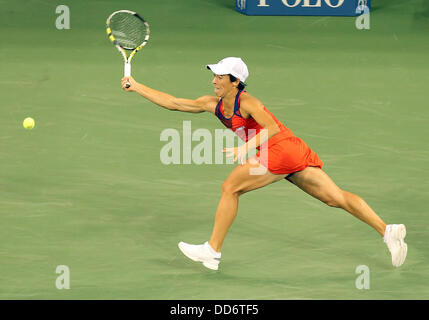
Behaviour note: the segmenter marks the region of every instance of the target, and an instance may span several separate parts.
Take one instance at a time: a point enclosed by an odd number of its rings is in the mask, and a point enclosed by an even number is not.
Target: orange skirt
[[[264,150],[262,145],[262,150],[259,150],[255,157],[258,161],[268,169],[271,173],[278,174],[291,174],[303,170],[309,166],[312,166],[322,168],[323,163],[314,151],[310,149],[308,145],[300,138],[293,136],[276,142],[268,147],[268,150]]]

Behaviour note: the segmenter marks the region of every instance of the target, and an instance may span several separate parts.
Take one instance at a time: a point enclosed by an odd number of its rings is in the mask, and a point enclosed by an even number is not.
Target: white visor
[[[235,57],[228,57],[223,59],[216,64],[210,64],[206,65],[207,69],[210,69],[214,74],[219,75],[223,75],[230,74],[237,78],[242,82],[246,82],[245,81],[249,75],[248,69],[246,65],[241,58]]]

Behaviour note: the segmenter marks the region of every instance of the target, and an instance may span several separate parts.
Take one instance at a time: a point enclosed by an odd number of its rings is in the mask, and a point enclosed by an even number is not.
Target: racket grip
[[[130,77],[131,75],[131,64],[127,62],[126,62],[124,66],[124,77]],[[131,87],[130,86],[130,83],[127,82],[125,86],[127,88]]]
[[[124,77],[130,77],[131,75],[131,64],[127,62],[126,62],[124,66]]]

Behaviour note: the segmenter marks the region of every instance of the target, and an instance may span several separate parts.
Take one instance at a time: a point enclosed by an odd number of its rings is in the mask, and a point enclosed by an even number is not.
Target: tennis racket
[[[106,32],[111,42],[112,42],[122,55],[124,59],[124,77],[131,77],[131,61],[135,54],[143,48],[148,43],[150,31],[149,25],[142,17],[135,12],[127,10],[120,10],[112,13],[108,18],[106,22]],[[130,87],[130,83],[126,83],[126,88]]]

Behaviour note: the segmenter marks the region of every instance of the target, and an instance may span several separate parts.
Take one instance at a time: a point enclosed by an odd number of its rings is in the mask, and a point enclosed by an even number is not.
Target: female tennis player
[[[236,217],[240,195],[281,180],[286,179],[307,193],[331,207],[342,208],[375,229],[383,238],[391,253],[393,266],[399,267],[404,263],[407,253],[407,244],[403,241],[407,231],[403,224],[386,224],[361,197],[339,188],[322,169],[323,163],[316,154],[304,141],[297,137],[272,114],[268,111],[261,101],[244,91],[244,82],[249,75],[247,67],[240,57],[228,57],[215,64],[205,66],[214,73],[213,83],[215,96],[205,95],[194,100],[178,98],[163,92],[155,90],[135,81],[132,77],[123,77],[122,86],[125,91],[134,91],[155,104],[170,110],[197,113],[206,111],[214,114],[227,127],[247,143],[239,147],[223,149],[227,156],[241,163],[231,173],[222,185],[221,196],[217,209],[214,226],[210,240],[201,245],[195,245],[179,242],[179,249],[190,259],[201,263],[209,269],[217,270],[220,262],[222,246],[228,230]],[[251,148],[256,148],[260,151],[253,158],[246,160],[247,155]],[[131,87],[126,88],[127,81]]]

